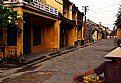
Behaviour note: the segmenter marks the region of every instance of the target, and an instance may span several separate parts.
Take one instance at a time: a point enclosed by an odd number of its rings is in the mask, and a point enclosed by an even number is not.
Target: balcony
[[[34,7],[35,8],[48,13],[54,15],[58,16],[58,10],[55,8],[45,3],[44,3],[40,0],[30,0],[32,1],[28,0],[4,0],[4,4],[23,4]]]
[[[61,21],[68,24],[76,26],[74,25],[76,25],[76,21],[75,20],[71,20],[67,18],[66,18],[60,13],[59,12],[59,17]]]
[[[6,4],[10,4],[13,3],[11,4],[17,3],[20,1],[18,0],[3,0],[3,3]]]

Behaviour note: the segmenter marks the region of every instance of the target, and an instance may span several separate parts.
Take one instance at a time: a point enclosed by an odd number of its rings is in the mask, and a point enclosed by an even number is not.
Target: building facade
[[[83,13],[79,12],[78,8],[71,2],[68,0],[31,0],[33,1],[25,0],[3,0],[4,4],[3,5],[11,6],[9,5],[14,4],[15,4],[15,6],[14,10],[16,10],[18,14],[19,13],[20,13],[24,22],[18,21],[18,25],[23,31],[20,33],[19,33],[15,30],[11,31],[8,27],[7,31],[2,30],[1,36],[0,36],[2,40],[0,40],[1,41],[0,54],[0,58],[5,59],[11,58],[15,59],[19,59],[19,62],[21,62],[22,57],[24,57],[32,53],[36,53],[46,50],[50,51],[57,50],[64,47],[75,46],[75,42],[76,42],[82,39],[82,35],[83,33],[82,29],[83,25],[82,26],[83,20]]]
[[[86,36],[87,40],[86,38],[87,42],[93,42],[93,41],[98,39],[99,37],[99,25],[88,19],[87,18],[86,26],[87,30],[86,28]]]

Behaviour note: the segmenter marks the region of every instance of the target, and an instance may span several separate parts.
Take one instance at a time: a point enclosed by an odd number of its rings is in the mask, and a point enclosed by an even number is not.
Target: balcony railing
[[[17,58],[17,46],[5,46],[5,58]]]
[[[18,0],[3,0],[4,4],[16,3],[20,1]]]
[[[47,4],[40,1],[32,1],[34,2],[30,3],[32,6],[39,9],[47,12],[55,15],[58,15],[58,10],[55,8]]]
[[[6,4],[15,3],[23,3],[31,6],[38,9],[43,11],[57,16],[58,14],[58,10],[55,8],[45,3],[44,3],[40,0],[30,0],[32,1],[28,0],[5,0],[4,3],[4,4],[8,3]]]

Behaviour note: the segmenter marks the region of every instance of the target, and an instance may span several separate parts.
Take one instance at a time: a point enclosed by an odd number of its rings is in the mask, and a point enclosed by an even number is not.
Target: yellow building
[[[114,33],[117,39],[121,39],[121,24],[120,20],[115,23],[116,27],[115,29],[114,27],[115,32],[116,33]],[[117,19],[119,19],[118,16]],[[119,15],[119,17],[120,17],[120,16]]]
[[[66,46],[74,46],[76,41],[81,40],[82,38],[82,25],[77,27],[78,20],[77,19],[77,11],[76,7],[72,3],[67,0],[35,0],[31,1],[25,0],[2,0],[4,1],[4,5],[16,4],[16,8],[13,9],[17,11],[17,13],[21,13],[22,17],[22,18],[24,22],[19,21],[18,24],[19,22],[18,26],[24,31],[20,33],[18,33],[14,30],[12,33],[8,28],[7,32],[5,31],[2,32],[4,33],[0,37],[4,38],[3,42],[2,39],[0,42],[2,42],[1,46],[2,47],[0,48],[5,50],[0,50],[0,55],[3,59],[12,58],[14,59],[17,58],[21,61],[21,58],[31,53],[36,53],[45,50],[51,51],[57,49],[59,49]],[[82,24],[82,18],[80,18],[81,22]]]
[[[94,35],[96,41],[98,38],[98,34],[97,36],[98,32],[99,31],[95,31],[93,35]]]
[[[63,12],[62,9],[63,8],[62,5],[63,4],[62,0],[57,0],[59,1],[52,0],[50,3],[50,0],[46,0],[40,1],[42,0],[37,0],[30,2],[27,0],[18,0],[12,1],[8,0],[8,1],[5,0],[4,3],[6,5],[12,4],[16,4],[16,6],[15,10],[16,10],[21,13],[23,17],[24,23],[21,22],[20,21],[18,26],[22,29],[23,29],[23,32],[21,33],[16,33],[16,31],[11,33],[11,31],[9,30],[7,30],[7,33],[3,34],[5,40],[3,41],[5,50],[4,49],[3,56],[5,58],[12,58],[14,57],[19,58],[24,55],[26,56],[26,54],[39,52],[43,50],[49,50],[59,48],[59,29],[60,29],[58,17],[58,12],[62,13]],[[54,3],[54,7],[53,5]]]
[[[83,24],[82,26],[83,20],[83,13],[81,13],[75,5],[76,4],[74,4],[68,0],[63,0],[63,11],[62,15],[60,12],[59,15],[61,20],[60,27],[60,48],[64,47],[68,47],[66,46],[70,47],[75,45],[82,40],[82,36],[83,32],[82,33],[82,28]]]
[[[121,39],[121,29],[119,29],[121,28],[117,29],[117,37],[115,38],[120,39]]]
[[[95,38],[95,40],[98,40],[99,29],[99,25],[95,23],[94,23],[93,27],[94,31],[93,35]]]
[[[103,29],[102,25],[99,25],[99,29],[98,38],[99,40],[102,39],[102,35]]]
[[[80,46],[80,44],[83,45],[84,43],[83,39],[84,37],[84,29],[83,24],[84,26],[83,22],[83,18],[84,14],[82,12],[78,11],[77,16],[77,41]]]
[[[75,28],[74,28],[76,24],[76,21],[74,20],[72,20],[72,8],[73,4],[67,0],[63,0],[63,13],[59,13],[60,19],[61,20],[60,27],[60,48],[70,46],[74,46],[75,36]]]

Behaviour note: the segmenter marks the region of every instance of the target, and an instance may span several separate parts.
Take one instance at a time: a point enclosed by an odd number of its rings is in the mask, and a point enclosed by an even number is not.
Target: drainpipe
[[[54,0],[61,5],[64,5],[58,1],[58,0]]]

